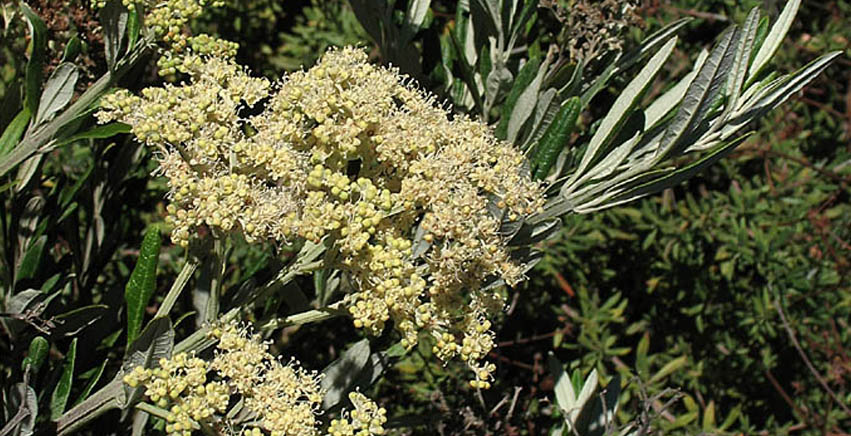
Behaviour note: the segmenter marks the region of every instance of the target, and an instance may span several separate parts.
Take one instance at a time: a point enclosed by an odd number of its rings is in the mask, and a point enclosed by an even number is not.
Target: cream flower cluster
[[[343,416],[339,419],[332,420],[328,432],[328,436],[361,436],[380,435],[384,434],[384,430],[383,425],[386,421],[386,410],[377,406],[374,402],[359,392],[350,392],[349,399],[355,409],[351,411],[344,411]]]
[[[204,34],[193,36],[187,33],[185,29],[190,21],[199,16],[209,7],[220,7],[224,4],[223,0],[122,0],[123,5],[131,11],[138,8],[144,14],[143,23],[164,47],[157,62],[158,72],[161,76],[174,76],[177,72],[186,73],[192,70],[192,65],[201,61],[200,56],[210,56],[230,58],[236,55],[239,44]],[[106,0],[93,0],[94,8],[103,8],[106,4]]]
[[[202,425],[209,425],[234,435],[311,436],[320,434],[320,423],[317,418],[323,394],[320,388],[320,375],[304,370],[294,360],[284,365],[268,352],[268,347],[259,336],[232,323],[213,329],[212,336],[218,339],[215,355],[210,362],[185,353],[178,354],[169,359],[160,359],[158,368],[148,369],[138,366],[124,376],[124,382],[132,387],[143,386],[145,396],[158,407],[168,410],[166,433],[175,436],[189,436]],[[352,393],[350,397],[355,408],[350,417],[344,416],[331,427],[361,429],[359,436],[382,435],[386,412],[360,393]],[[239,423],[233,418],[222,417],[229,405],[240,404],[234,398],[239,398],[245,411],[233,415],[242,417]],[[338,434],[330,430],[328,434]]]
[[[275,86],[249,75],[230,61],[212,57],[190,67],[190,83],[145,90],[140,97],[122,91],[107,98],[99,115],[101,122],[116,120],[130,124],[137,138],[160,151],[160,166],[170,185],[169,221],[174,227],[172,239],[185,246],[201,226],[220,234],[239,231],[250,241],[330,240],[334,266],[350,274],[358,290],[345,298],[355,326],[378,335],[391,320],[408,348],[416,345],[423,330],[434,338],[436,355],[445,360],[460,356],[475,373],[472,387],[488,388],[494,365],[481,362],[494,345],[490,318],[505,305],[501,293],[482,289],[485,280],[496,276],[512,286],[523,278],[524,266],[515,261],[500,230],[503,219],[516,220],[539,210],[544,200],[540,186],[523,170],[524,156],[510,145],[496,139],[487,126],[462,116],[451,116],[392,69],[372,66],[361,49],[330,50],[314,68],[294,73]],[[260,102],[260,114],[248,117],[241,113]]]

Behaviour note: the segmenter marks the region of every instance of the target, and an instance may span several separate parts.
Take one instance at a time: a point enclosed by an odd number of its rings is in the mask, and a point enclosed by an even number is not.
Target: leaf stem
[[[18,145],[8,154],[0,160],[0,176],[4,175],[19,164],[37,153],[43,153],[50,150],[52,145],[61,129],[89,110],[106,92],[146,55],[152,46],[147,40],[138,44],[136,48],[123,60],[115,71],[106,73],[93,84],[69,107],[51,121],[28,132]]]
[[[261,330],[272,330],[286,326],[297,325],[302,325],[310,323],[322,321],[340,316],[346,315],[348,312],[342,308],[342,302],[339,301],[323,308],[309,310],[284,317],[272,319],[257,328]]]
[[[155,317],[167,316],[173,307],[177,299],[180,295],[191,277],[198,267],[198,261],[190,257],[184,265],[181,271],[175,280],[171,288],[165,297],[156,314]]]

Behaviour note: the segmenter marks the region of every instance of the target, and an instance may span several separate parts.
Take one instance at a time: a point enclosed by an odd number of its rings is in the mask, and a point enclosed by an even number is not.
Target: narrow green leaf
[[[754,7],[750,12],[745,21],[742,27],[737,49],[727,86],[727,93],[729,96],[725,111],[729,113],[737,106],[747,74],[752,51],[758,28],[760,16],[759,7]]]
[[[65,47],[61,61],[64,63],[70,63],[75,61],[82,49],[82,43],[78,35],[74,34],[69,40]]]
[[[618,71],[617,62],[621,55],[617,53],[612,60],[607,62],[608,64],[605,70],[596,77],[590,86],[582,92],[581,96],[582,106],[586,107],[595,96],[607,85],[609,80],[613,77],[616,71]]]
[[[688,179],[719,160],[747,139],[750,135],[745,135],[729,142],[716,146],[716,148],[698,160],[682,168],[670,172],[660,177],[634,188],[623,194],[617,196],[608,206],[612,206],[624,203],[643,196],[658,192],[667,188],[676,186]]]
[[[551,351],[548,357],[548,364],[550,371],[555,379],[554,392],[558,406],[564,411],[569,411],[576,406],[576,396],[574,388],[569,376],[565,372],[561,363],[555,357]]]
[[[750,77],[756,77],[766,65],[774,55],[780,46],[791,25],[800,6],[802,0],[790,0],[786,4],[755,56],[748,75]]]
[[[564,195],[576,186],[572,184],[582,177],[592,162],[598,158],[599,152],[605,149],[605,145],[617,136],[620,130],[629,118],[630,113],[640,102],[641,97],[651,84],[653,80],[667,60],[677,42],[677,38],[673,37],[654,55],[618,97],[602,121],[599,127],[590,141],[587,149],[581,159],[578,167],[561,191]]]
[[[519,71],[512,87],[503,104],[499,123],[495,131],[495,135],[501,139],[505,139],[507,135],[511,115],[518,100],[525,89],[530,85],[537,75],[540,67],[541,58],[531,58]]]
[[[774,80],[767,86],[752,95],[742,103],[742,108],[731,116],[731,118],[721,129],[722,134],[720,139],[725,140],[735,134],[741,129],[778,106],[799,91],[820,74],[837,58],[842,55],[842,51],[835,51],[822,56],[793,73]]]
[[[698,125],[703,118],[705,109],[712,104],[714,99],[720,91],[722,82],[727,79],[727,73],[732,65],[732,52],[733,40],[737,33],[734,27],[729,27],[722,36],[701,68],[699,73],[689,87],[679,108],[677,113],[663,136],[660,147],[657,151],[657,155],[662,159],[669,157],[677,148],[681,147],[682,140]]]
[[[151,226],[145,234],[140,250],[138,260],[125,288],[125,301],[127,305],[127,320],[128,324],[127,331],[128,344],[133,343],[137,337],[142,325],[146,308],[156,286],[156,272],[161,242],[159,227]]]
[[[714,401],[710,401],[707,405],[704,411],[703,415],[702,424],[702,428],[704,432],[710,432],[715,430],[716,424],[715,409],[715,405]]]
[[[708,50],[702,50],[697,59],[693,70],[680,80],[680,81],[650,104],[645,111],[645,130],[648,130],[672,111],[682,100],[689,87],[707,59],[709,54]]]
[[[748,109],[748,112],[752,112],[754,108],[760,111],[769,111],[775,108],[790,97],[794,95],[820,74],[837,58],[844,53],[840,51],[834,51],[820,57],[793,73],[787,75],[782,78],[756,95],[752,100],[756,101],[752,105],[752,109]]]
[[[50,345],[46,338],[38,336],[33,338],[29,346],[28,353],[22,363],[22,369],[26,369],[29,365],[31,373],[37,374],[44,362],[50,347]]]
[[[23,280],[30,279],[35,277],[42,259],[47,238],[47,235],[42,235],[31,244],[23,256],[15,277],[16,282],[19,282]]]
[[[30,45],[30,56],[26,68],[25,91],[25,106],[31,114],[37,113],[39,97],[41,93],[41,89],[43,78],[43,73],[47,40],[47,29],[44,23],[41,19],[25,2],[21,1],[20,6],[22,12],[27,22],[31,38]]]
[[[760,20],[758,25],[754,43],[751,53],[751,56],[749,62],[749,66],[753,65],[753,61],[764,43],[767,37],[770,23],[768,17],[762,17]],[[748,81],[755,79],[755,77],[751,77]]]
[[[742,404],[738,404],[730,411],[722,424],[717,428],[720,430],[725,430],[731,426],[741,414]]]
[[[97,126],[85,131],[73,135],[56,143],[51,149],[58,148],[80,140],[89,139],[103,139],[122,134],[130,133],[132,129],[130,125],[118,122],[115,122]]]
[[[668,425],[666,430],[671,430],[683,427],[694,421],[699,417],[699,411],[695,411],[686,414],[680,415],[674,420],[674,422]]]
[[[44,158],[44,154],[37,154],[24,161],[18,169],[15,179],[17,183],[15,187],[15,193],[22,193],[36,175]]]
[[[108,68],[113,71],[120,57],[121,49],[126,33],[129,12],[126,6],[121,1],[107,1],[105,6],[100,11],[99,17],[103,28],[105,54]]]
[[[649,362],[648,355],[650,340],[649,332],[645,332],[638,344],[636,348],[636,370],[639,377],[643,380],[649,376]]]
[[[105,359],[100,366],[96,369],[94,374],[90,377],[88,382],[78,398],[77,398],[73,404],[75,406],[80,403],[87,399],[92,390],[97,384],[103,374],[108,363],[109,359]]]
[[[54,421],[60,418],[65,410],[72,385],[76,352],[77,338],[74,338],[65,357],[65,363],[58,383],[52,392],[50,405],[51,415],[51,420]]]
[[[534,178],[540,180],[546,177],[554,164],[559,154],[567,144],[570,137],[575,127],[581,108],[581,102],[579,97],[573,97],[562,105],[553,121],[547,129],[541,139],[531,160],[533,166]]]
[[[127,35],[128,39],[127,52],[129,53],[135,46],[139,38],[141,29],[141,19],[140,14],[141,5],[136,4],[134,8],[129,12],[127,24]]]
[[[518,141],[521,130],[535,110],[539,99],[539,94],[543,80],[546,75],[549,65],[549,56],[537,69],[535,77],[521,93],[514,103],[508,122],[505,139],[512,144]]]
[[[44,89],[39,102],[38,109],[34,122],[37,125],[49,120],[69,103],[74,94],[74,90],[79,76],[78,68],[73,64],[66,62],[58,65],[46,82]]]
[[[15,117],[7,127],[0,138],[0,156],[6,155],[8,153],[15,147],[20,140],[30,121],[31,115],[29,108],[24,107]]]
[[[323,407],[326,411],[340,403],[352,387],[353,384],[363,370],[370,358],[370,348],[368,339],[363,339],[354,344],[336,360],[329,365],[323,372],[325,374],[321,382],[321,387],[326,393],[323,399]]]
[[[682,368],[689,362],[687,356],[682,356],[673,360],[672,360],[665,365],[649,380],[648,384],[652,384],[656,382],[661,381],[669,375]]]
[[[174,348],[174,338],[175,334],[169,317],[156,317],[149,323],[134,342],[127,348],[122,365],[122,370],[125,374],[138,366],[146,368],[155,368],[160,358],[170,358]],[[142,387],[133,388],[123,384],[124,395],[124,402],[120,406],[126,414],[142,393]]]
[[[528,155],[532,153],[534,149],[532,145],[537,144],[555,117],[563,102],[557,98],[558,92],[556,88],[549,88],[539,94],[539,98],[536,104],[535,113],[527,135],[521,144],[514,143]]]
[[[402,40],[404,44],[410,41],[419,29],[423,22],[430,7],[431,0],[413,0],[409,2],[405,17],[405,21],[402,30]]]

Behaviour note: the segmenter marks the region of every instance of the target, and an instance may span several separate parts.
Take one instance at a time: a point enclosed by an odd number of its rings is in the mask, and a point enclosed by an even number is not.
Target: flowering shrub
[[[101,122],[117,120],[130,124],[137,138],[161,152],[160,166],[170,185],[169,221],[174,225],[171,239],[185,247],[199,226],[208,226],[218,236],[240,231],[249,242],[271,240],[287,244],[301,237],[316,243],[327,237],[334,250],[332,266],[348,272],[358,287],[345,302],[356,326],[378,335],[392,318],[406,348],[416,346],[421,328],[436,337],[435,354],[445,360],[459,355],[475,372],[474,387],[488,387],[493,365],[479,362],[493,347],[490,316],[505,304],[500,294],[482,289],[483,280],[494,275],[513,285],[523,278],[523,266],[512,259],[504,237],[499,234],[500,216],[508,215],[513,222],[538,210],[544,202],[541,189],[522,168],[524,156],[492,135],[485,125],[462,117],[450,121],[446,113],[392,70],[371,66],[361,50],[349,48],[330,52],[311,70],[292,74],[273,92],[267,80],[251,78],[228,59],[195,57],[191,84],[145,89],[140,98],[123,91],[107,98],[99,115]],[[249,118],[240,118],[240,104],[254,105],[267,98],[263,112]]]

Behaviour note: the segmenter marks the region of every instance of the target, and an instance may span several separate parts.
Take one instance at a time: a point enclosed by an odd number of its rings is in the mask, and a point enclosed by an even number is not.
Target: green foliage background
[[[511,306],[502,319],[494,359],[499,365],[495,387],[480,396],[470,390],[454,363],[443,367],[431,357],[428,341],[397,363],[374,390],[402,434],[544,434],[560,419],[552,401],[553,379],[546,366],[548,352],[585,376],[595,367],[605,381],[620,373],[625,385],[618,419],[648,421],[665,434],[820,434],[850,430],[851,418],[827,391],[846,401],[851,393],[851,198],[851,48],[851,2],[806,2],[776,60],[781,71],[790,71],[830,49],[847,53],[800,95],[762,121],[758,134],[720,164],[675,190],[601,213],[569,216],[559,236],[546,242],[546,255],[525,286],[509,294]],[[104,366],[121,358],[112,346],[120,340],[122,296],[147,224],[162,221],[164,184],[148,176],[154,166],[148,153],[126,137],[114,142],[85,141],[53,153],[33,188],[43,201],[32,237],[4,259],[5,286],[63,292],[38,318],[65,322],[50,338],[54,345],[45,369],[36,375],[46,387],[57,383],[69,349],[78,349],[71,402],[86,395],[86,382],[97,383]],[[204,17],[198,28],[240,43],[239,60],[271,78],[311,63],[330,45],[373,45],[345,1],[228,0],[225,7]],[[691,14],[701,18],[680,32],[683,41],[669,66],[671,76],[681,75],[699,51],[731,21],[739,23],[758,1],[656,0],[645,2],[639,13],[645,28],[628,34],[633,42],[669,21]],[[344,319],[283,331],[273,342],[311,367],[320,368],[358,337]],[[4,105],[14,105],[14,91],[22,79],[25,28],[18,22],[4,23],[1,76]],[[237,243],[225,279],[232,286],[263,277],[276,261],[267,251]],[[4,245],[12,248],[13,225],[35,211],[7,185],[3,221]],[[160,299],[177,273],[180,249],[165,247],[154,294]],[[2,349],[25,350],[32,337],[21,320],[6,320]],[[445,98],[436,59],[427,59],[424,85]],[[9,352],[0,356],[0,374],[4,380],[18,379],[20,362]],[[435,2],[428,20],[451,21],[452,2]],[[80,312],[61,313],[56,307],[102,313],[96,325],[76,325]],[[126,82],[138,87],[158,80],[141,70]],[[604,93],[593,106],[605,109],[615,97]],[[66,29],[55,37],[60,47],[75,33]],[[71,337],[83,327],[95,332],[73,343]],[[178,324],[179,332],[192,332],[192,319]],[[30,273],[20,271],[21,260],[35,262]],[[767,11],[777,13],[778,1],[766,1]],[[437,56],[435,47],[421,46],[426,56]],[[99,41],[85,40],[83,55]],[[667,85],[659,80],[653,90],[660,93]],[[429,27],[425,31],[440,35],[441,28]],[[10,121],[3,111],[2,127]],[[318,351],[315,343],[330,344]]]

